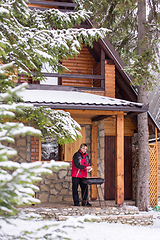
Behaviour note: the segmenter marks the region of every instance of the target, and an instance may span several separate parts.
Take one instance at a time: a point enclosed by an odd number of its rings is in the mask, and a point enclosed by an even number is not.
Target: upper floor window
[[[40,84],[47,85],[58,85],[58,77],[46,77],[46,80],[41,81]],[[41,72],[44,73],[42,72],[47,73],[53,73],[53,71],[49,65],[49,64],[46,63],[42,65]]]

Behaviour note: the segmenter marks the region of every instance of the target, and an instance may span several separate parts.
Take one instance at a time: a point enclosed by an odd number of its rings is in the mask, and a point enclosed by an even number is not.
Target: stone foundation
[[[37,184],[38,187],[39,185],[40,191],[41,192],[36,193],[36,198],[40,199],[42,203],[45,202],[68,202],[72,201],[72,184],[71,171],[71,167],[68,169],[60,169],[59,171],[55,172],[54,170],[52,175],[44,175],[42,181]]]

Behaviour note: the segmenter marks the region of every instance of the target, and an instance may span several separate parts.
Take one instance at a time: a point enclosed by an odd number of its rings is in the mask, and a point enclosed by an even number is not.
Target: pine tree
[[[0,19],[1,22],[0,27],[1,36],[0,34],[0,62],[4,64],[14,62],[14,74],[27,74],[37,80],[42,80],[43,76],[41,72],[41,67],[42,63],[47,63],[54,72],[61,72],[67,68],[60,63],[63,58],[68,58],[78,54],[82,43],[91,46],[93,41],[100,37],[104,37],[107,31],[106,29],[82,29],[72,28],[76,25],[81,23],[81,21],[85,21],[88,16],[85,10],[80,10],[76,12],[63,13],[56,9],[49,9],[44,11],[36,10],[38,9],[30,10],[27,6],[24,0],[20,0],[15,1],[9,0],[0,1],[0,8],[1,12]],[[1,84],[1,90],[5,89]],[[32,70],[34,70],[34,76]]]
[[[0,215],[4,216],[13,215],[17,212],[15,206],[19,206],[25,204],[30,204],[34,201],[35,202],[41,202],[31,196],[34,195],[34,191],[38,191],[38,187],[32,184],[37,181],[41,180],[41,174],[47,174],[52,173],[51,169],[54,168],[54,161],[47,165],[45,164],[42,165],[41,162],[31,163],[24,163],[20,164],[9,160],[9,159],[17,154],[16,150],[14,148],[6,146],[6,143],[14,143],[14,138],[19,135],[29,135],[40,136],[41,134],[40,130],[37,130],[32,127],[26,126],[22,123],[7,121],[6,123],[5,119],[12,120],[17,112],[22,112],[23,108],[29,108],[32,106],[22,103],[16,103],[12,102],[13,98],[19,94],[19,92],[23,90],[26,84],[23,84],[17,87],[8,89],[6,93],[0,93],[0,116],[1,120],[0,127]],[[0,73],[5,75],[5,65],[0,68]]]
[[[42,12],[38,10],[31,10],[26,6],[26,1],[20,0],[13,1],[11,0],[1,0],[0,5],[0,93],[0,163],[0,215],[8,216],[16,213],[15,207],[24,204],[29,204],[36,200],[31,196],[38,190],[34,183],[41,179],[42,174],[52,173],[51,169],[58,168],[54,161],[42,165],[40,162],[32,163],[24,163],[20,164],[8,160],[17,154],[14,149],[6,146],[5,142],[14,143],[15,136],[20,135],[36,135],[41,136],[41,132],[20,122],[26,120],[42,131],[43,137],[48,136],[52,137],[57,135],[60,145],[68,142],[72,142],[81,135],[78,131],[81,127],[71,118],[70,114],[62,111],[53,111],[48,108],[34,108],[21,102],[20,93],[26,85],[14,86],[19,74],[24,74],[32,77],[33,79],[40,80],[44,79],[41,70],[42,63],[48,63],[52,68],[52,70],[60,73],[66,68],[60,63],[62,59],[78,54],[82,43],[92,45],[92,41],[104,36],[107,30],[103,29],[88,30],[72,28],[77,24],[85,20],[88,16],[84,10],[72,13],[62,13],[56,9],[52,9]],[[34,122],[31,120],[34,116]],[[34,76],[32,70],[34,70]],[[69,164],[63,164],[66,166]]]

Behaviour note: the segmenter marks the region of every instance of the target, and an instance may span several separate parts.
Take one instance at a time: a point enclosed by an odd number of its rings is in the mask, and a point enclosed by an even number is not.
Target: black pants
[[[74,204],[78,204],[79,202],[78,187],[79,183],[80,184],[81,190],[81,196],[83,201],[87,201],[86,200],[88,196],[88,185],[84,183],[82,178],[80,178],[72,177],[72,192]]]

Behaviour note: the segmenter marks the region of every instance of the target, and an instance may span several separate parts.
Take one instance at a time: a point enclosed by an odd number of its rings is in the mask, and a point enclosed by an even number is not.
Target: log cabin
[[[13,160],[21,162],[24,161],[28,162],[39,161],[49,161],[53,159],[60,161],[66,161],[71,164],[73,154],[78,150],[81,143],[85,142],[89,147],[88,151],[93,169],[91,173],[91,177],[100,177],[105,179],[103,187],[104,192],[100,197],[106,200],[115,200],[116,204],[123,204],[124,199],[133,199],[136,191],[136,187],[134,188],[135,177],[136,173],[134,165],[133,152],[133,138],[137,132],[137,115],[147,111],[149,106],[137,103],[137,93],[135,88],[131,84],[131,78],[123,71],[124,63],[108,40],[106,38],[93,42],[93,48],[83,45],[79,55],[75,58],[62,60],[63,65],[68,68],[71,72],[62,74],[52,73],[44,73],[48,80],[44,82],[32,82],[32,78],[28,79],[29,87],[23,97],[25,102],[34,104],[36,106],[48,106],[54,110],[59,109],[69,112],[74,119],[81,125],[82,138],[77,140],[72,144],[68,144],[61,146],[58,145],[55,139],[48,143],[42,143],[38,138],[30,137],[21,137],[16,140],[15,146],[18,152],[18,156]],[[72,201],[71,174],[71,168],[68,170],[62,169],[57,172],[53,172],[53,176],[44,176],[42,181],[39,184],[40,192],[35,195],[43,202]],[[30,0],[28,5],[31,9],[36,7],[42,10],[48,8],[57,8],[63,11],[73,11],[76,5],[73,0],[44,1]],[[155,129],[160,130],[158,125],[150,113],[148,111],[148,125],[150,134],[155,134]],[[97,200],[97,186],[92,186],[90,198],[93,200]],[[92,24],[89,19],[78,26],[85,28],[92,28]],[[23,83],[23,78],[21,75],[18,83]],[[49,150],[48,146],[52,146]],[[46,148],[48,152],[46,155]]]

